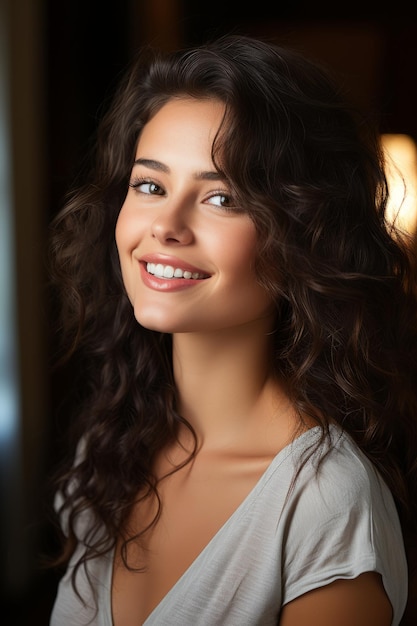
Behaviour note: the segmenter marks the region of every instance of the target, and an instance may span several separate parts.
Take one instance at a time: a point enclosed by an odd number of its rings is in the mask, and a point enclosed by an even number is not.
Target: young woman
[[[81,351],[86,382],[74,437],[77,447],[57,485],[56,507],[65,537],[58,564],[68,566],[59,585],[50,625],[177,626],[387,626],[400,624],[406,606],[408,581],[412,573],[417,504],[417,322],[416,285],[408,242],[386,221],[387,187],[378,136],[355,118],[326,72],[293,52],[250,37],[226,36],[196,48],[166,55],[144,51],[131,68],[100,127],[93,176],[73,192],[52,225],[52,274],[62,301],[62,324],[68,352]]]

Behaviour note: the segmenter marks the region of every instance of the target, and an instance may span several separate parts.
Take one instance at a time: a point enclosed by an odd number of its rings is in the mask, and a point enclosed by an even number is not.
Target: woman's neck
[[[291,411],[289,402],[278,381],[274,380],[270,373],[270,358],[271,340],[268,334],[270,324],[265,320],[258,320],[247,325],[214,333],[186,333],[173,336],[173,364],[181,414],[189,421],[195,430],[202,446],[212,448],[238,444],[246,440],[253,443],[253,436],[262,436],[271,428],[276,429],[276,416],[281,415],[282,425],[286,427]]]

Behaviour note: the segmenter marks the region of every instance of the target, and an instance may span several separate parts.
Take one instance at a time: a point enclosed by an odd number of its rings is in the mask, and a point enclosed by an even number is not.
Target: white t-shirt
[[[391,493],[373,466],[350,438],[335,427],[331,428],[332,447],[322,462],[317,476],[314,458],[309,460],[290,489],[300,457],[319,438],[320,430],[316,427],[303,434],[291,444],[279,452],[251,492],[144,622],[144,626],[276,626],[282,606],[300,595],[340,578],[351,579],[367,571],[374,571],[381,574],[384,586],[393,608],[392,626],[399,624],[407,599],[407,567],[400,525]],[[89,562],[88,571],[97,594],[97,613],[83,567],[79,570],[78,585],[87,605],[82,604],[70,585],[71,563],[60,583],[49,626],[112,626],[111,601],[112,554]],[[78,558],[84,548],[80,544],[73,558]],[[327,443],[320,452],[328,451]]]

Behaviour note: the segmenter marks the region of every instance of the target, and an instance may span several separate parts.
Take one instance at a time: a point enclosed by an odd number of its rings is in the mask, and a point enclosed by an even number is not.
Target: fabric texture
[[[367,571],[380,573],[394,612],[392,626],[398,626],[405,607],[407,596],[407,567],[400,525],[391,493],[368,459],[364,456],[349,436],[331,427],[331,444],[321,445],[319,455],[326,453],[317,471],[317,454],[309,458],[292,487],[295,472],[304,453],[310,449],[320,435],[318,427],[311,429],[279,452],[250,493],[146,620],[144,626],[277,626],[281,606],[300,595],[340,578],[351,579]],[[112,555],[89,562],[88,573],[97,594],[97,612],[85,571],[81,569],[77,578],[80,591],[86,604],[82,604],[72,589],[70,579],[72,565],[83,550],[81,541],[77,551],[60,583],[49,626],[112,626],[111,604]],[[88,525],[88,515],[81,523]]]

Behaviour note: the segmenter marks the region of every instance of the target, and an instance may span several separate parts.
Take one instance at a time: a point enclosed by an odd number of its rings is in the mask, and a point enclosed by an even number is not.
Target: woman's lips
[[[149,261],[146,265],[147,272],[159,278],[163,278],[174,279],[174,280],[183,278],[189,280],[204,279],[208,277],[208,275],[204,273],[197,271],[192,271],[188,269],[183,269],[185,268],[168,264],[156,263],[149,263]]]
[[[210,275],[202,269],[174,256],[154,253],[150,253],[142,256],[139,261],[147,266],[149,272],[161,278],[191,278],[197,275],[200,278],[208,278]]]
[[[155,290],[169,292],[187,289],[200,284],[210,276],[197,271],[192,271],[183,267],[177,267],[169,264],[155,263],[140,261],[140,268],[142,281],[148,287]]]

